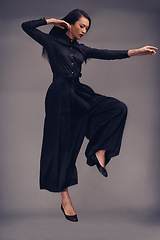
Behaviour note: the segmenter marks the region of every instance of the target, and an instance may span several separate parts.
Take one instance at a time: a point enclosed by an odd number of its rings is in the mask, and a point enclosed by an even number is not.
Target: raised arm
[[[47,36],[48,34],[43,32],[38,29],[37,28],[43,25],[47,25],[47,22],[45,18],[43,16],[42,18],[35,20],[30,20],[22,23],[21,26],[24,31],[32,38],[40,44],[44,46],[46,45]]]
[[[43,25],[52,24],[55,26],[59,27],[63,29],[66,28],[70,29],[70,24],[69,24],[63,20],[59,20],[54,18],[46,19],[43,16],[42,18],[35,20],[29,20],[31,21],[23,22],[21,25],[22,29],[32,38],[40,44],[46,48],[47,42],[49,39],[49,34],[43,32],[38,29],[37,28]]]

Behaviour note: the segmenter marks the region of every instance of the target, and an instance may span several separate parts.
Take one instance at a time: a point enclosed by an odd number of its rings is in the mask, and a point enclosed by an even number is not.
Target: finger
[[[66,28],[70,30],[70,28],[69,24],[63,23],[62,24],[63,28]]]
[[[67,22],[65,21],[62,23],[64,23],[66,27],[70,30],[71,29],[71,25]]]
[[[63,26],[59,25],[59,28],[64,29],[65,29]]]
[[[148,48],[158,50],[158,48],[153,46],[147,46]]]
[[[150,50],[150,53],[151,55],[155,55],[156,53],[154,50]]]
[[[66,26],[69,30],[71,29],[71,25],[67,23]]]
[[[68,25],[68,29],[71,30],[71,25]]]

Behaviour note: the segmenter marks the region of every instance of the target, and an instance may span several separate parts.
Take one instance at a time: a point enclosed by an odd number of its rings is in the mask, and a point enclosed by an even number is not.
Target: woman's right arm
[[[21,26],[24,31],[32,38],[36,41],[43,46],[47,45],[46,44],[46,41],[48,37],[46,33],[43,32],[36,28],[41,26],[43,25],[47,25],[47,22],[45,18],[43,16],[42,18],[35,20],[30,20],[22,23]]]
[[[53,19],[55,18],[46,19],[43,17],[41,18],[36,20],[32,20],[25,22],[22,23],[21,26],[24,31],[32,38],[40,44],[45,47],[46,47],[47,42],[48,40],[48,36],[49,34],[43,32],[38,29],[37,28],[43,25],[52,24],[55,26],[59,27],[63,29],[66,28],[70,29],[70,24],[69,24],[63,20]]]

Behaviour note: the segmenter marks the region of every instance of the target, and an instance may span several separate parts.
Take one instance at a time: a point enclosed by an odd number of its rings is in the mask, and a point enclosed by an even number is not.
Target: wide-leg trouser
[[[105,155],[105,165],[107,165],[111,158],[118,155],[120,151],[122,139],[123,134],[127,115],[127,108],[126,104],[113,97],[105,97],[103,96],[102,100],[95,104],[91,109],[88,115],[83,118],[79,121],[79,125],[76,129],[77,136],[77,140],[81,135],[81,142],[79,138],[77,148],[79,145],[79,149],[76,149],[76,144],[75,137],[73,138],[75,142],[71,144],[77,153],[78,152],[83,141],[85,136],[89,141],[86,147],[85,154],[87,160],[87,164],[93,167],[94,163],[90,158],[91,155],[99,150],[106,150]]]
[[[93,166],[94,164],[90,158],[92,154],[99,150],[106,150],[105,157],[105,165],[109,162],[111,158],[119,154],[127,113],[127,108],[124,103],[114,98],[98,94],[95,93],[90,87],[75,81],[71,82],[66,81],[66,79],[56,79],[56,82],[52,83],[47,92],[45,103],[46,109],[46,113],[44,125],[44,129],[42,149],[40,163],[40,189],[45,189],[54,192],[60,192],[65,188],[74,185],[78,183],[78,178],[76,165],[76,161],[82,144],[85,137],[89,140],[85,151],[86,161],[89,166]]]
[[[123,133],[127,115],[127,108],[126,104],[120,101],[115,98],[102,96],[102,100],[93,105],[88,114],[80,118],[78,122],[77,126],[74,126],[75,131],[71,132],[74,133],[72,138],[73,142],[71,140],[71,154],[72,152],[71,159],[73,160],[70,166],[72,166],[69,171],[69,175],[67,176],[72,176],[72,181],[74,176],[76,182],[78,182],[76,164],[76,160],[81,146],[85,137],[89,140],[89,141],[86,147],[85,154],[86,158],[87,158],[86,162],[89,166],[93,166],[96,164],[91,160],[90,156],[94,153],[99,150],[106,150],[105,155],[105,165],[107,165],[111,158],[118,155],[120,151]]]

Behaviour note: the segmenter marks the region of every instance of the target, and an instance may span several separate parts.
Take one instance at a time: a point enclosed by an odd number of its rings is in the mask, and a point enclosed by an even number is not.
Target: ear
[[[71,28],[70,29],[70,33],[72,30],[73,24],[70,24]]]

